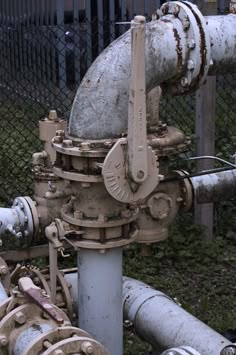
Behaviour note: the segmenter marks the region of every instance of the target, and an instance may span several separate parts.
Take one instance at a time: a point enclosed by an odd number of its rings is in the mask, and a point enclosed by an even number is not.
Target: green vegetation
[[[124,274],[131,277],[136,278],[146,283],[176,299],[181,304],[183,308],[194,315],[214,329],[220,332],[224,332],[228,329],[236,329],[236,320],[235,316],[236,304],[236,235],[236,220],[232,221],[228,225],[228,232],[223,235],[219,235],[215,240],[208,242],[204,241],[201,230],[192,224],[192,215],[183,215],[176,224],[171,227],[169,240],[154,245],[152,256],[148,257],[142,257],[138,245],[133,245],[125,252],[124,261]],[[148,348],[147,344],[143,343],[129,330],[125,338],[125,354],[143,354]]]

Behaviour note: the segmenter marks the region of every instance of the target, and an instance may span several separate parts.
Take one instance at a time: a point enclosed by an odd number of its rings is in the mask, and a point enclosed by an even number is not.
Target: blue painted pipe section
[[[21,355],[23,354],[30,343],[36,340],[36,338],[40,336],[53,328],[51,325],[47,324],[35,324],[30,327],[21,333],[19,337],[17,338],[14,349],[13,355]]]

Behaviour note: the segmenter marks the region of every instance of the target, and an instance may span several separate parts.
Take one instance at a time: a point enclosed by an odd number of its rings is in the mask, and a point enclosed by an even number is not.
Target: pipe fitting
[[[33,238],[37,236],[38,232],[39,226],[38,214],[34,202],[30,197],[17,197],[14,201],[11,208],[0,208],[0,238],[4,237],[6,238],[8,234],[13,237],[17,241],[21,244],[24,243],[29,246]]]

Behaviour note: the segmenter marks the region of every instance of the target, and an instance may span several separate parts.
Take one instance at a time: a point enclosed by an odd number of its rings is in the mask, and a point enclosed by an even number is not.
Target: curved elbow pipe
[[[131,69],[131,38],[129,30],[104,50],[88,70],[76,94],[71,112],[69,126],[69,133],[73,138],[86,139],[100,139],[117,138],[127,131],[129,82]],[[195,44],[188,41],[180,19],[172,15],[168,15],[158,20],[146,24],[146,91],[148,92],[157,85],[168,83],[174,87],[181,79],[186,71],[190,50],[195,50]],[[235,71],[236,67],[236,16],[231,14],[226,16],[214,16],[205,18],[207,33],[203,34],[207,38],[209,31],[211,44],[210,55],[211,60],[210,74],[226,71]],[[196,60],[204,60],[196,56]],[[200,84],[198,79],[196,86]]]
[[[123,133],[127,131],[128,105],[128,97],[131,68],[131,40],[130,31],[128,31],[104,50],[91,66],[85,76],[76,94],[72,108],[69,125],[69,133],[72,137],[84,139],[100,139],[117,138]],[[163,18],[163,20],[155,21],[151,22],[146,25],[146,84],[147,92],[162,82],[172,78],[180,76],[185,63],[186,54],[185,37],[183,28],[181,22],[177,19],[173,19]]]

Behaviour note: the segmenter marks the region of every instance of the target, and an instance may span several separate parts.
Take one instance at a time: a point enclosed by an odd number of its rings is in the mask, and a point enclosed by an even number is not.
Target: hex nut
[[[88,142],[82,142],[80,146],[81,150],[85,151],[89,151],[91,148],[90,143]]]
[[[92,343],[88,341],[86,341],[82,343],[81,346],[81,350],[87,355],[92,354],[94,350],[93,347]]]
[[[1,267],[0,265],[0,274],[2,275],[6,275],[8,272],[8,268],[6,266],[2,265]]]
[[[58,349],[54,351],[53,354],[54,355],[65,355],[65,354],[62,350]]]
[[[187,66],[188,70],[192,71],[193,69],[194,71],[195,65],[194,61],[190,59],[191,60],[188,60]]]
[[[189,49],[194,49],[196,45],[196,43],[194,39],[190,39],[187,45]]]
[[[6,346],[8,344],[8,340],[6,336],[4,335],[0,335],[0,346]]]
[[[149,199],[147,203],[151,216],[155,219],[161,220],[167,217],[168,217],[168,215],[172,206],[172,201],[170,197],[167,194],[163,193],[157,193],[152,196]]]
[[[19,325],[23,325],[26,321],[26,317],[24,313],[20,311],[16,313],[14,318],[16,323],[21,324]]]
[[[72,140],[68,139],[64,139],[62,143],[63,147],[68,148],[73,147],[73,143]]]
[[[48,115],[49,120],[56,121],[58,117],[57,115],[57,111],[55,110],[50,110],[49,113],[49,117]]]

